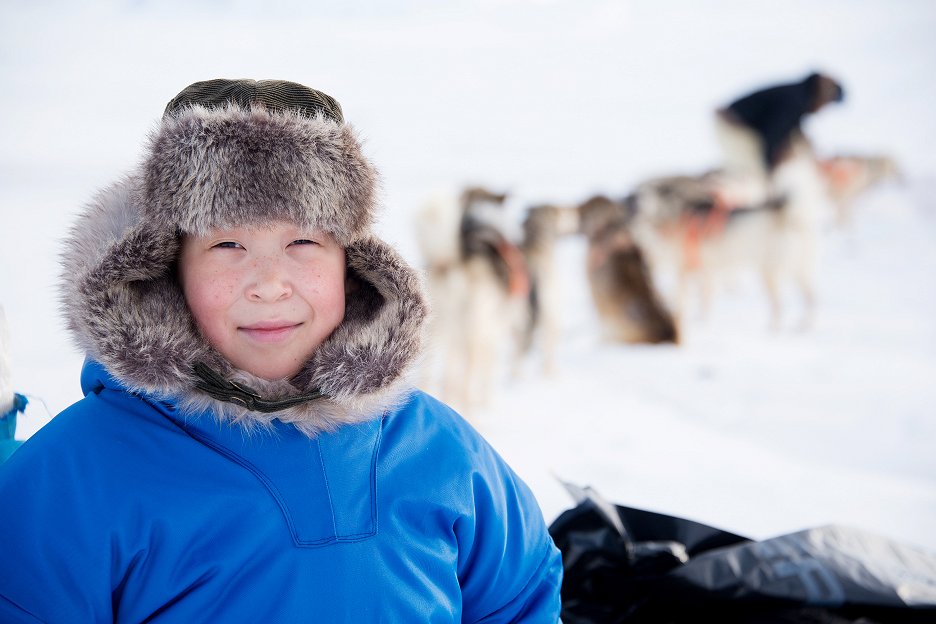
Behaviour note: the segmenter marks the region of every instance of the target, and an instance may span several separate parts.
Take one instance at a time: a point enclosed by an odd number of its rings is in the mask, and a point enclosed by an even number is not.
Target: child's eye
[[[316,241],[309,239],[297,239],[292,242],[291,245],[319,245]]]
[[[223,241],[214,245],[215,248],[219,248],[232,249],[243,248],[239,243],[232,241]]]

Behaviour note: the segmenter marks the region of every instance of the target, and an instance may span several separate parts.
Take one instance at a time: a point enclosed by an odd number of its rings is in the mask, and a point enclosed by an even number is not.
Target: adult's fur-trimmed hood
[[[211,411],[219,417],[251,426],[277,420],[292,423],[309,435],[378,415],[405,391],[407,375],[419,355],[427,307],[417,275],[394,250],[371,234],[378,174],[363,155],[351,126],[323,115],[308,116],[256,106],[249,109],[232,105],[212,109],[195,106],[165,117],[152,136],[143,163],[136,171],[97,195],[74,224],[63,258],[61,294],[65,318],[77,344],[129,390],[172,401],[188,412]],[[345,247],[349,279],[345,319],[292,380],[268,381],[233,367],[199,333],[176,279],[175,266],[182,234],[201,234],[214,227],[265,224],[280,219],[327,230]],[[223,378],[273,402],[319,391],[323,397],[269,413],[218,400],[197,387],[196,364],[206,365]]]

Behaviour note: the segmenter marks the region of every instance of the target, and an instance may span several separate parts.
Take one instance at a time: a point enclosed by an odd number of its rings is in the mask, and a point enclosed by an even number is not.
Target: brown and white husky
[[[613,201],[603,196],[596,196],[579,205],[580,231],[587,237],[587,277],[594,306],[609,338],[626,343],[678,343],[679,334],[677,325],[670,311],[659,294],[641,248],[630,233],[629,224],[633,216],[631,206]]]

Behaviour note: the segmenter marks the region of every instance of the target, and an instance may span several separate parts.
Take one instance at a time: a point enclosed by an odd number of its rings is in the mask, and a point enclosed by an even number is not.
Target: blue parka
[[[422,392],[414,392],[402,405],[378,418],[309,439],[290,424],[251,432],[211,417],[181,417],[174,404],[126,392],[97,362],[87,361],[81,375],[85,398],[55,417],[0,468],[0,500],[5,501],[0,538],[0,622],[511,622],[557,622],[561,561],[530,490],[462,417]]]

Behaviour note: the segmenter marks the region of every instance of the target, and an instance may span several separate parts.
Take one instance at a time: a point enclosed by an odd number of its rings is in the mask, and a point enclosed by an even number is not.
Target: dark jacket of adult
[[[756,91],[734,101],[719,112],[728,121],[741,124],[753,130],[762,140],[764,163],[771,171],[783,158],[792,138],[801,132],[801,122],[806,115],[816,112],[828,103],[842,101],[844,97],[844,90],[834,79],[819,73],[812,73],[800,82],[777,85]]]

